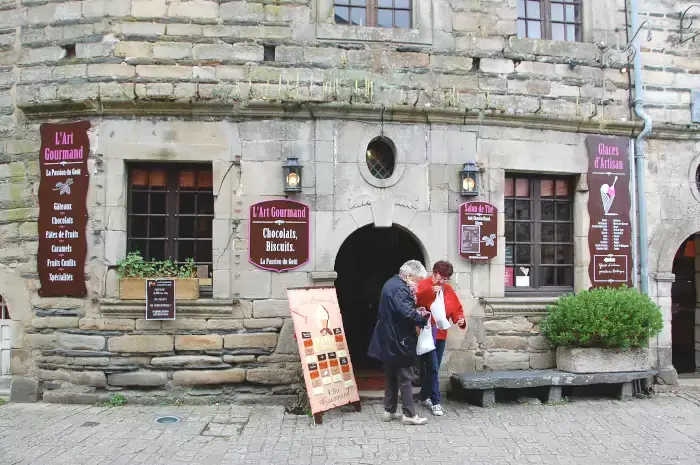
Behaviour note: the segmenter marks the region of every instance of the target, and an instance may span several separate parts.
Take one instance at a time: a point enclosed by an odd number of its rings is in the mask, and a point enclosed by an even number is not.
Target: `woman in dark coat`
[[[384,362],[385,380],[385,391],[383,419],[385,421],[401,418],[404,424],[413,425],[421,425],[426,423],[428,419],[419,417],[416,413],[413,402],[412,387],[413,367],[415,363],[417,341],[416,326],[422,327],[426,324],[429,313],[424,309],[416,309],[415,292],[419,281],[427,276],[424,266],[416,260],[411,260],[402,265],[398,275],[394,276],[384,285],[380,297],[377,321],[368,350],[368,356]],[[402,398],[402,413],[397,413],[399,390]]]

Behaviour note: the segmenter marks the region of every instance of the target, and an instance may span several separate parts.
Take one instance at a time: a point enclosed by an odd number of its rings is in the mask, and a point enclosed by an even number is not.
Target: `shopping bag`
[[[422,355],[436,349],[435,344],[433,339],[432,330],[429,319],[426,325],[421,331],[418,338],[417,346],[416,351],[417,355]]]
[[[443,290],[441,289],[438,294],[435,300],[431,306],[430,311],[435,321],[438,328],[442,330],[450,329],[451,325],[446,316],[446,312],[445,307]]]

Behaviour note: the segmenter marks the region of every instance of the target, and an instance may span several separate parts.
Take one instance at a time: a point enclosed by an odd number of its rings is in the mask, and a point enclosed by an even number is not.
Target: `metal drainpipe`
[[[639,33],[634,39],[635,56],[633,61],[634,69],[634,90],[635,94],[634,105],[635,114],[643,121],[644,125],[643,129],[635,139],[635,160],[638,209],[639,255],[640,271],[640,289],[642,293],[648,294],[648,251],[647,216],[645,184],[646,170],[645,164],[644,140],[652,130],[652,118],[644,111],[644,91],[642,81],[642,74],[641,53],[639,43]],[[636,33],[639,26],[638,9],[638,0],[630,0],[631,27],[632,35]]]
[[[639,289],[638,270],[639,257],[638,254],[638,224],[636,207],[637,203],[637,187],[635,170],[630,168],[631,194],[631,203],[633,211],[630,217],[631,224],[632,256],[632,269],[634,270],[633,274],[632,285],[635,289]],[[631,139],[628,143],[629,154],[628,161],[630,167],[635,166],[635,145]]]

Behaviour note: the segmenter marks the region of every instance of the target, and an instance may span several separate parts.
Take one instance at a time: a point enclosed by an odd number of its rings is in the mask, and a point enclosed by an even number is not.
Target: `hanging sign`
[[[91,127],[89,121],[63,124],[42,124],[40,128],[41,141],[40,158],[40,182],[38,194],[39,212],[38,226],[39,234],[37,265],[41,288],[38,294],[43,297],[84,297],[87,293],[84,271],[87,251],[86,229],[88,216],[87,209],[87,196],[89,184],[89,177],[87,161],[89,153],[88,129]]]
[[[176,311],[175,304],[175,279],[146,279],[146,320],[174,320]]]
[[[463,203],[460,207],[459,212],[459,245],[460,255],[465,258],[478,261],[487,261],[496,257],[498,249],[498,238],[497,234],[498,226],[497,222],[498,214],[498,209],[490,203],[486,202],[475,201]]]
[[[310,245],[310,207],[302,203],[290,200],[281,199],[260,202],[250,206],[249,213],[249,261],[258,268],[271,271],[282,272],[297,268],[308,262]]]
[[[623,285],[633,286],[632,254],[631,241],[632,235],[630,223],[631,198],[630,193],[630,171],[628,151],[628,139],[611,137],[589,136],[587,140],[589,155],[588,181],[589,191],[588,209],[590,220],[588,239],[591,261],[589,267],[589,274],[593,287],[619,287]]]
[[[321,413],[353,402],[359,411],[359,395],[347,346],[344,327],[334,286],[318,288],[288,289],[287,294],[303,369],[304,377],[311,408],[317,423],[321,422]]]

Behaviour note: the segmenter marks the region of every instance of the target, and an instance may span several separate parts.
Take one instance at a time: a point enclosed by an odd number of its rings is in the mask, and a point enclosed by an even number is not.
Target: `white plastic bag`
[[[443,290],[441,289],[438,294],[435,300],[431,306],[430,311],[435,321],[438,328],[442,330],[450,329],[451,325],[446,316],[446,312],[445,307]]]
[[[419,335],[416,349],[417,355],[422,355],[436,349],[432,334],[432,329],[431,324],[429,319],[425,327],[422,328]]]

